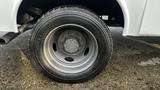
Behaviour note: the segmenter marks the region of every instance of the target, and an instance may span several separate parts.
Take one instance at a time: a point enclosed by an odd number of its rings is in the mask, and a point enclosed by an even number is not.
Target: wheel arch
[[[102,15],[105,14],[111,14],[116,15],[117,19],[117,22],[121,25],[119,26],[126,27],[128,26],[128,16],[126,6],[126,2],[125,4],[124,0],[103,0],[100,2],[97,0],[91,1],[93,0],[84,1],[80,0],[80,3],[79,1],[69,0],[71,1],[67,0],[62,1],[56,0],[54,2],[51,0],[53,2],[51,2],[44,0],[39,0],[39,3],[34,3],[37,1],[35,0],[23,0],[19,6],[18,12],[17,15],[17,23],[19,18],[21,14],[22,13],[27,9],[33,6],[43,8],[44,12],[42,13],[45,13],[51,9],[59,6],[68,5],[77,5],[86,7],[90,9],[98,14]],[[100,5],[96,5],[97,1],[99,3],[97,4],[101,4]],[[31,4],[32,3],[34,4]],[[51,4],[52,3],[54,4]],[[41,5],[42,4],[44,5]],[[50,5],[47,5],[48,4]],[[108,5],[105,5],[106,4]],[[114,6],[115,5],[117,6]]]
[[[124,26],[123,35],[126,33],[129,28],[129,14],[126,2],[123,0],[117,0],[117,2],[120,6],[123,13],[124,21]]]

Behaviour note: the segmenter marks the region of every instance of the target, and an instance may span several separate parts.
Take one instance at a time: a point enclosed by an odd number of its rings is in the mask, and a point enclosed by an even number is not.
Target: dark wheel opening
[[[75,60],[71,57],[67,57],[64,59],[68,62],[73,62]]]
[[[87,48],[84,53],[84,57],[85,56],[88,54],[89,50],[89,48]]]
[[[57,47],[55,43],[53,43],[53,47],[54,51],[57,51]]]

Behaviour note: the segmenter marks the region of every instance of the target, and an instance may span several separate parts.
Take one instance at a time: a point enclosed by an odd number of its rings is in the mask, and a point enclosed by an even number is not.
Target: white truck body
[[[117,0],[117,1],[121,8],[123,12],[124,16],[124,24],[123,36],[160,36],[160,29],[159,31],[160,22],[159,24],[160,18],[160,4],[159,6],[160,0]],[[18,32],[17,23],[17,13],[21,4],[23,0],[0,0],[0,12],[1,10],[0,19],[0,37],[1,37],[7,33],[9,32],[13,32],[17,33]]]

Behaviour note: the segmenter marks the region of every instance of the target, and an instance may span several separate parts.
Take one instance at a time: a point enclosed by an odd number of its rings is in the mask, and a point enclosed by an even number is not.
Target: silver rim
[[[98,46],[96,38],[94,36],[89,30],[82,26],[75,24],[66,24],[59,26],[52,30],[46,37],[44,41],[43,50],[45,60],[43,61],[46,67],[50,69],[55,71],[56,72],[63,73],[74,74],[87,71],[94,63],[97,57],[98,53]]]

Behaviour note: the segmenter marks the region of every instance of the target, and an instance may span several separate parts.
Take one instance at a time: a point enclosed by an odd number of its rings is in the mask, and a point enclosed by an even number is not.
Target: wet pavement
[[[0,49],[0,90],[160,90],[160,53],[158,49],[149,46],[135,41],[130,40],[125,38],[120,35],[122,29],[120,28],[112,28],[112,32],[114,43],[114,50],[112,59],[109,64],[102,73],[95,78],[87,82],[78,84],[70,84],[58,83],[54,81],[47,78],[37,70],[37,68],[31,65],[30,60],[31,60],[29,50],[29,43],[30,31],[28,31],[21,35],[5,46],[1,46]]]

